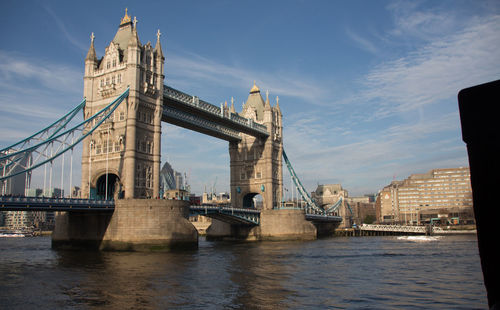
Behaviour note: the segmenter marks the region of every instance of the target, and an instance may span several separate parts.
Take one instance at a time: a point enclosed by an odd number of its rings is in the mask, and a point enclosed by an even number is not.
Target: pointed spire
[[[85,60],[89,60],[96,61],[97,59],[97,58],[94,45],[94,41],[95,37],[93,31],[90,37],[91,39],[91,43],[86,57]]]
[[[125,14],[123,18],[121,20],[120,26],[125,25],[131,22],[131,18],[128,14],[128,8],[125,8]]]
[[[137,32],[137,23],[138,21],[136,17],[134,17],[133,25],[132,29],[132,33],[128,42],[128,46],[134,45],[135,46],[140,46],[140,43]]]
[[[234,105],[234,99],[235,98],[231,97],[231,103],[230,112],[232,113],[236,113]]]
[[[254,83],[253,86],[250,91],[250,93],[253,93],[260,92],[260,89],[256,86],[256,82],[254,79]]]
[[[266,94],[266,99],[264,109],[267,110],[271,110],[271,106],[269,100],[269,92],[267,89]]]
[[[279,104],[279,98],[280,97],[276,96],[276,108],[279,114],[281,115],[281,112]]]
[[[163,59],[163,55],[160,39],[161,33],[159,28],[157,31],[157,39],[156,44],[154,50],[156,53],[157,57],[162,57]]]

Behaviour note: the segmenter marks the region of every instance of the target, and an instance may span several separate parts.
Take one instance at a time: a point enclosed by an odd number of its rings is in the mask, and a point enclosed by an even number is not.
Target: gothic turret
[[[94,45],[94,39],[95,37],[93,32],[91,35],[91,42],[87,55],[85,59],[86,63],[88,61],[93,62],[97,62],[97,58]]]
[[[243,106],[243,110],[242,112],[243,116],[248,117],[246,118],[251,118],[259,122],[263,121],[263,115],[265,103],[260,94],[260,89],[256,85],[254,80],[254,84],[250,91],[248,98],[246,102]]]
[[[113,188],[114,183],[107,184],[108,180],[118,181],[125,198],[159,197],[159,181],[161,142],[161,121],[163,101],[164,59],[158,34],[156,46],[154,50],[149,42],[143,46],[140,41],[137,30],[137,18],[131,18],[126,9],[116,33],[106,49],[102,59],[97,59],[92,35],[90,48],[85,61],[84,93],[87,101],[85,118],[90,117],[100,109],[129,87],[128,99],[118,107],[106,126],[101,127],[85,139],[82,157],[82,191],[85,197],[103,196],[102,188]]]

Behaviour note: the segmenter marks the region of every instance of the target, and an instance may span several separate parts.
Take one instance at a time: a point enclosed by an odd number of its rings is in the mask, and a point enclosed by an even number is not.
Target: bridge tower
[[[84,114],[85,119],[89,118],[124,91],[128,87],[130,87],[128,99],[115,110],[114,115],[103,124],[91,135],[84,139],[82,157],[82,197],[93,197],[103,199],[121,195],[125,198],[151,198],[158,197],[160,184],[161,120],[163,105],[164,58],[160,41],[160,33],[158,29],[156,45],[153,47],[150,42],[141,45],[137,32],[137,18],[131,19],[126,10],[114,37],[105,50],[104,56],[98,59],[94,47],[94,34],[92,34],[90,47],[85,59],[84,92],[86,103]]]
[[[262,209],[268,210],[279,207],[282,197],[282,153],[283,149],[282,132],[282,116],[279,104],[279,97],[276,98],[276,104],[273,108],[269,101],[269,96],[267,92],[265,102],[261,95],[260,90],[254,83],[247,100],[240,115],[249,119],[254,122],[262,124],[266,126],[270,135],[266,140],[241,133],[241,142],[230,142],[229,147],[231,172],[230,176],[231,196],[232,206],[239,208],[261,208],[255,204],[257,194],[262,196]],[[234,104],[230,111],[234,113]]]

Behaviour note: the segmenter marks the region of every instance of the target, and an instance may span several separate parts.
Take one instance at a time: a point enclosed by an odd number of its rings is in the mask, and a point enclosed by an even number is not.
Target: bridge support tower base
[[[189,209],[189,202],[174,200],[132,199],[116,200],[115,210],[113,214],[105,213],[62,212],[56,216],[56,226],[52,236],[52,247],[66,249],[90,248],[104,250],[127,251],[164,251],[176,248],[196,248],[198,244],[198,233],[192,224],[188,221]]]
[[[246,226],[242,225],[225,223],[218,220],[213,220],[211,225],[207,230],[207,239],[242,240],[252,241],[269,240],[283,241],[288,240],[313,240],[317,238],[317,228],[310,222],[305,219],[305,214],[303,210],[262,210],[260,216],[260,226]]]

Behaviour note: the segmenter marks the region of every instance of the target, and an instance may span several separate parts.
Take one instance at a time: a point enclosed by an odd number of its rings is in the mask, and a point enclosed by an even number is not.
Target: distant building
[[[41,197],[42,195],[43,190],[38,188],[30,188],[26,190],[26,196],[29,197]]]
[[[10,177],[6,180],[0,183],[2,187],[1,190],[1,195],[25,195],[26,185],[29,186],[31,173],[22,173],[15,176]],[[24,170],[23,166],[26,166],[31,157],[27,155],[17,161],[18,166],[14,166],[12,173],[19,173]]]
[[[36,212],[18,211],[8,211],[4,213],[4,223],[5,227],[9,228],[14,230],[27,228],[35,226],[34,225],[34,213]]]
[[[397,204],[397,193],[398,186],[402,184],[402,181],[393,181],[391,184],[383,188],[380,192],[375,203],[376,207],[376,216],[377,222],[382,223],[389,224],[387,223],[394,224],[395,222],[399,222],[399,208]]]
[[[353,224],[361,225],[366,222],[370,222],[371,223],[375,221],[376,216],[375,207],[375,203],[372,199],[370,195],[365,195],[361,197],[350,197],[346,198],[350,212],[352,211],[352,220]]]
[[[171,165],[166,161],[160,172],[160,192],[166,193],[168,190],[183,189],[184,191],[184,179],[181,173],[174,171]]]
[[[348,192],[342,188],[341,184],[327,184],[323,185],[318,185],[316,190],[311,193],[311,198],[314,199],[317,204],[322,207],[335,204],[340,198],[340,197],[344,198],[348,198]]]
[[[54,212],[50,211],[7,211],[2,213],[3,221],[2,226],[13,230],[31,228],[38,228],[46,230],[50,230],[53,229],[55,220]],[[26,190],[26,196],[31,197],[43,197],[43,190],[38,188],[30,188]],[[61,197],[63,190],[56,188],[46,189],[46,197]]]
[[[208,193],[204,192],[202,195],[201,202],[203,204],[229,204],[231,201],[230,194],[225,192],[224,193],[220,193],[217,195],[212,193]]]
[[[164,199],[179,200],[190,200],[190,194],[186,190],[180,189],[172,189],[165,192],[164,191],[163,197]]]
[[[343,218],[342,222],[341,227],[347,228],[352,226],[354,213],[353,214],[352,209],[348,203],[348,191],[342,188],[341,184],[326,184],[324,185],[318,185],[315,191],[311,192],[311,198],[321,207],[328,210],[330,208],[331,208],[341,200],[340,204],[337,209],[336,213]]]
[[[395,223],[411,225],[419,225],[429,223],[454,224],[474,222],[473,212],[472,193],[470,182],[470,168],[461,168],[435,169],[423,174],[413,174],[403,181],[394,181],[380,191],[376,204],[377,221],[381,223]]]

